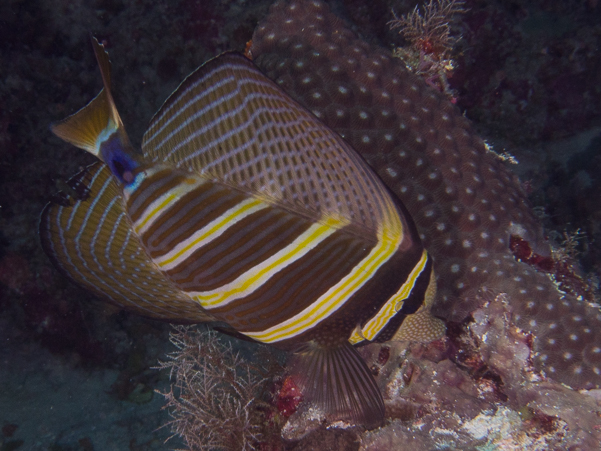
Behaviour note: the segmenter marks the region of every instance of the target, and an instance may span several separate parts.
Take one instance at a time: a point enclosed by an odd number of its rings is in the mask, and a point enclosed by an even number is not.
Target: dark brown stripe
[[[292,242],[311,225],[310,221],[300,219],[278,208],[266,208],[243,219],[231,227],[219,237],[204,246],[193,254],[184,262],[167,273],[184,291],[207,291],[215,289],[234,280],[242,274],[268,258],[275,253]]]
[[[133,192],[127,202],[127,208],[131,218],[134,223],[138,221],[141,216],[151,203],[159,197],[182,182],[184,177],[180,173],[175,173],[171,170],[165,169],[149,176],[144,177],[140,185]]]
[[[381,307],[387,301],[397,292],[420,259],[423,251],[422,247],[416,246],[404,252],[398,251],[385,264],[381,265],[369,281],[349,299],[344,308],[338,311],[312,331],[296,337],[294,341],[302,342],[311,332],[321,334],[328,334],[330,329],[336,328],[341,324],[346,324],[349,335],[357,324],[365,324]],[[412,300],[410,310],[417,309],[423,302],[423,297],[426,287],[420,287],[412,291],[416,296]]]
[[[131,224],[125,213],[120,190],[108,168],[102,164],[95,164],[73,178],[70,182],[81,181],[90,191],[89,199],[75,201],[69,208],[50,203],[43,212],[40,227],[43,247],[58,268],[68,277],[97,295],[113,303],[146,316],[174,321],[198,322],[212,320],[198,304],[176,289],[148,258],[137,235],[131,232]],[[70,220],[71,227],[66,229]]]
[[[340,336],[349,336],[357,324],[363,324],[376,313],[383,303],[396,293],[420,259],[422,252],[421,247],[416,247],[403,253],[398,251],[392,258],[382,265],[365,285],[346,301],[344,306],[315,327],[307,330],[301,334],[291,339],[280,342],[277,344],[284,347],[289,346],[319,337],[328,337],[333,339]],[[238,324],[237,329],[243,331],[258,331],[263,330],[267,327],[258,327],[254,324],[244,325],[240,321],[236,322],[232,305],[232,312],[229,313],[228,322]],[[416,296],[412,302],[413,307],[421,305],[423,301],[423,291],[414,289]],[[296,313],[287,313],[285,317],[275,321],[273,325],[278,324]],[[345,262],[337,259],[334,266]],[[301,297],[297,302],[302,303],[306,301]],[[250,297],[243,299],[250,301]]]
[[[432,260],[430,256],[428,256],[428,261],[418,278],[408,298],[404,301],[403,306],[399,311],[376,336],[373,341],[380,342],[385,342],[391,339],[398,330],[402,324],[407,315],[415,313],[421,306],[424,300],[423,296],[427,289],[430,279],[432,268]]]
[[[155,223],[143,234],[144,241],[150,253],[151,257],[155,258],[165,254],[182,242],[233,207],[245,200],[247,196],[241,193],[213,183],[207,183],[185,195],[162,213]]]
[[[348,274],[372,249],[365,247],[365,243],[346,233],[343,228],[329,237],[300,259],[284,268],[268,280],[264,285],[247,297],[238,300],[220,309],[210,310],[217,315],[224,315],[230,324],[240,330],[249,331],[260,331],[278,324],[302,311]]]

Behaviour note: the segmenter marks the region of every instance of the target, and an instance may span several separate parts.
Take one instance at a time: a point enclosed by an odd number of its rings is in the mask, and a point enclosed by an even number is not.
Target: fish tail
[[[382,395],[367,365],[352,345],[346,341],[336,346],[323,346],[313,342],[305,344],[294,356],[291,367],[292,376],[299,387],[306,401],[312,402],[324,411],[328,420],[335,421],[341,420],[363,425],[370,429],[384,425],[385,407]]]
[[[106,162],[107,158],[102,151],[102,144],[117,132],[122,148],[131,148],[129,141],[116,107],[110,89],[110,82],[111,74],[109,57],[103,46],[93,37],[92,42],[102,76],[104,87],[97,96],[84,107],[74,114],[61,121],[51,125],[51,130],[55,135],[79,148],[86,150]]]

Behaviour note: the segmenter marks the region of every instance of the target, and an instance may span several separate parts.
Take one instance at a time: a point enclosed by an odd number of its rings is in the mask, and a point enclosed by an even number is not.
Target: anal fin
[[[323,410],[329,421],[346,421],[372,429],[383,425],[385,416],[385,407],[382,395],[367,365],[350,343],[344,342],[337,346],[321,346],[314,342],[306,344],[298,351],[294,355],[291,367],[292,376],[303,394],[305,400],[313,403]]]

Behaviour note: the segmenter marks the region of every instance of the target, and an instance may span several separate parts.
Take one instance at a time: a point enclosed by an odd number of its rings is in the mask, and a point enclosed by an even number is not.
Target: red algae
[[[291,376],[287,376],[284,380],[281,388],[276,396],[276,406],[279,413],[286,418],[290,416],[296,412],[300,403],[302,402],[303,397]]]

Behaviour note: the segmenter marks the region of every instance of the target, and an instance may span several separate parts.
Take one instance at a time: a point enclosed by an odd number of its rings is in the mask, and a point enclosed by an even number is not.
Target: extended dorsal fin
[[[379,234],[396,241],[402,235],[404,227],[399,220],[400,213],[383,184],[357,153],[337,134],[287,95],[244,56],[236,53],[226,53],[207,62],[190,75],[173,93],[154,117],[143,139],[142,149],[147,161],[165,162],[197,172],[210,179],[254,195],[312,220],[337,220],[350,225],[347,230],[367,240]]]

